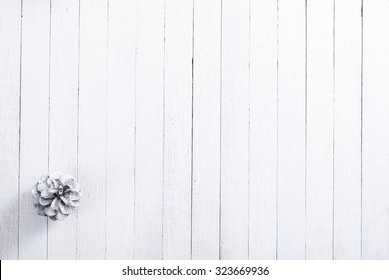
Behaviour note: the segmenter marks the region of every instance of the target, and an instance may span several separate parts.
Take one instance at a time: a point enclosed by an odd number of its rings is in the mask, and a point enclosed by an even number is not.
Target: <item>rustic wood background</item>
[[[389,0],[133,0],[0,0],[0,259],[389,259]],[[63,222],[53,222],[34,213],[30,191],[37,178],[49,170],[58,170],[75,175],[83,188],[83,197],[79,212]]]

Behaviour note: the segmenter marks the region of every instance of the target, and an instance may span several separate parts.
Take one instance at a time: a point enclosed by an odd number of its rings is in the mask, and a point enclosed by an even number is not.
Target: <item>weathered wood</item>
[[[305,259],[305,253],[305,168],[305,148],[305,124],[306,110],[305,89],[306,73],[305,69],[306,57],[305,31],[306,27],[305,10],[305,0],[279,0],[279,17],[278,82],[278,218],[277,251],[278,259]]]
[[[335,73],[334,132],[334,253],[334,259],[361,259],[361,254],[361,39],[361,20],[361,1],[345,0],[335,0]]]
[[[71,175],[77,177],[78,172],[77,168],[78,156],[77,152],[78,126],[78,67],[79,17],[79,0],[74,0],[70,1],[52,0],[51,5],[50,76],[50,113],[49,142],[49,170],[53,172],[60,171]],[[76,259],[77,221],[77,215],[72,215],[62,222],[54,222],[49,219],[48,230],[48,259]],[[59,238],[63,242],[58,242]]]
[[[80,2],[80,25],[79,104],[79,121],[78,180],[83,189],[82,201],[78,212],[77,235],[77,259],[104,259],[106,255],[106,204],[107,180],[106,176],[107,168],[107,61],[108,10],[107,0],[89,0]]]
[[[163,170],[164,110],[164,1],[150,0],[148,1],[138,1],[137,8],[137,33],[136,80],[136,148],[135,166],[136,170],[135,177],[135,226],[134,247],[136,259],[162,259],[163,253],[162,245],[163,219]]]
[[[164,58],[165,62],[164,89],[164,171],[163,228],[163,259],[191,259],[191,229],[192,207],[191,200],[192,186],[192,71],[193,35],[193,0],[176,1],[168,0],[165,3],[165,39]]]
[[[222,8],[222,50],[221,56],[222,60],[221,97],[221,219],[221,246],[220,259],[248,259],[248,231],[249,227],[248,204],[248,179],[249,108],[249,1],[223,1]]]
[[[21,39],[21,5],[20,1],[0,1],[0,37],[2,41],[0,44],[0,149],[0,176],[2,185],[0,188],[0,259],[17,259],[19,255],[19,250],[18,246],[19,240],[19,196],[19,123],[20,79],[20,61],[21,55],[20,51]]]
[[[193,170],[192,223],[192,259],[219,259],[220,193],[220,90],[221,66],[220,62],[221,34],[221,0],[212,1],[206,0],[194,1],[194,44],[193,85]]]
[[[49,148],[49,75],[50,64],[49,60],[50,42],[50,0],[39,1],[27,1],[23,2],[22,37],[21,91],[20,166],[19,223],[19,259],[46,259],[48,255],[47,246],[47,218],[38,216],[33,206],[31,192],[32,188],[42,174],[48,172]]]
[[[249,156],[249,253],[249,259],[276,259],[277,233],[277,100],[278,96],[277,87],[277,50],[278,46],[277,37],[277,1],[251,1],[250,14],[250,121]]]
[[[135,156],[135,85],[136,25],[136,2],[124,0],[109,0],[109,11],[108,62],[107,130],[107,190],[106,253],[107,259],[132,259],[134,252],[134,182],[135,168],[134,164]]]

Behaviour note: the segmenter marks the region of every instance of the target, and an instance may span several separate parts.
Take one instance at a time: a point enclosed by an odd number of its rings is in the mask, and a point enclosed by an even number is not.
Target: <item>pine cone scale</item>
[[[47,185],[40,183],[39,184],[37,187],[37,191],[40,192],[50,189],[49,188]]]
[[[55,197],[56,192],[53,193],[51,190],[51,192],[48,190],[41,192],[41,197],[46,199],[50,199]]]
[[[65,195],[66,196],[61,196],[61,199],[62,201],[65,205],[69,205],[70,203],[69,197]]]
[[[52,200],[53,199],[48,199],[41,197],[39,198],[39,202],[42,206],[46,206],[51,204]]]

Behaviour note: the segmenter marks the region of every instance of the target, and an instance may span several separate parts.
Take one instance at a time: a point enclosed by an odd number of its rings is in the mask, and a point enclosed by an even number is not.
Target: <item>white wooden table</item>
[[[389,0],[366,0],[362,1],[346,0],[326,1],[316,0],[171,0],[0,0],[0,259],[310,259],[389,259]],[[30,191],[38,176],[50,170],[59,170],[76,176],[84,191],[79,213],[62,222],[53,222],[36,215],[32,206]]]

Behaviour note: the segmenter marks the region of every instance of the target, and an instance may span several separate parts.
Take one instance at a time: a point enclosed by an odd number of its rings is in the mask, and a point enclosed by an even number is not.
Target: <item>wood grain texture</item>
[[[107,143],[107,191],[106,250],[106,259],[132,259],[134,251],[134,190],[135,128],[135,66],[136,42],[136,1],[110,0],[109,5],[108,67],[108,96]]]
[[[221,28],[221,0],[203,0],[194,2],[194,47],[193,84],[193,171],[192,224],[192,259],[219,259],[220,193],[220,86],[221,70],[220,66]]]
[[[249,150],[249,259],[276,259],[277,216],[277,22],[277,1],[251,1],[250,12],[250,127]]]
[[[135,166],[136,170],[135,177],[135,226],[134,247],[136,259],[162,259],[163,255],[162,235],[163,231],[163,173],[164,153],[163,149],[164,133],[164,18],[164,2],[156,0],[137,1],[137,33],[136,80],[136,147]]]
[[[164,166],[163,233],[163,259],[191,259],[191,212],[192,206],[191,201],[192,181],[191,177],[192,147],[192,79],[193,25],[193,0],[184,0],[180,1],[168,0],[165,3],[165,49],[164,57],[165,61],[164,104]]]
[[[59,171],[64,172],[73,176],[77,176],[77,153],[78,121],[78,33],[79,4],[78,0],[68,1],[52,0],[51,5],[50,82],[49,159],[49,170],[54,172]],[[77,215],[70,215],[64,222],[56,222],[49,220],[48,227],[48,259],[76,259],[77,221]]]
[[[278,198],[278,244],[277,253],[279,259],[305,259],[305,147],[305,117],[306,113],[305,86],[305,64],[306,60],[305,43],[305,32],[306,24],[305,13],[306,9],[304,0],[279,0],[279,56],[278,65],[279,69],[278,84]]]
[[[333,80],[334,67],[333,62],[334,55],[333,48],[333,33],[334,5],[333,1],[307,0],[307,92],[306,153],[306,249],[306,259],[332,259],[333,255],[333,146],[333,115],[334,91]]]
[[[388,131],[389,115],[389,82],[387,75],[389,68],[389,35],[387,31],[389,27],[389,1],[364,1],[363,6],[363,68],[362,137],[362,259],[389,259],[389,190],[388,186],[389,176],[388,170],[389,166],[389,135]]]
[[[20,52],[21,36],[20,32],[21,26],[21,1],[0,1],[0,36],[2,39],[0,45],[0,59],[1,63],[0,70],[0,177],[2,184],[0,191],[0,259],[18,259],[18,238],[19,200],[18,196],[19,190],[19,113],[20,87]]]
[[[82,202],[78,211],[77,238],[77,259],[104,259],[106,255],[106,196],[107,124],[107,43],[108,11],[107,0],[91,1],[81,1],[80,10],[80,31],[79,100],[79,171],[78,176],[79,182],[83,189]]]
[[[222,8],[222,78],[221,86],[222,88],[221,107],[221,230],[221,249],[220,258],[225,259],[248,259],[248,230],[249,226],[248,215],[248,173],[249,111],[249,1],[223,1]]]
[[[49,96],[49,79],[50,21],[50,0],[38,0],[34,1],[27,1],[23,2],[22,39],[21,90],[21,124],[20,147],[20,166],[19,231],[19,259],[46,259],[48,254],[47,247],[47,218],[37,215],[32,202],[31,190],[41,175],[48,171],[48,166]]]
[[[389,70],[389,3],[385,0],[332,0],[225,1],[217,0],[68,0],[0,0],[0,220],[0,258],[7,259],[389,259],[389,211],[388,176]],[[78,214],[70,216],[63,222],[53,222],[37,215],[32,203],[31,189],[41,175],[48,171],[62,171],[76,176],[84,192]]]
[[[334,115],[334,204],[334,259],[361,259],[361,253],[361,38],[361,2],[349,0],[337,1],[335,3],[335,92]]]

